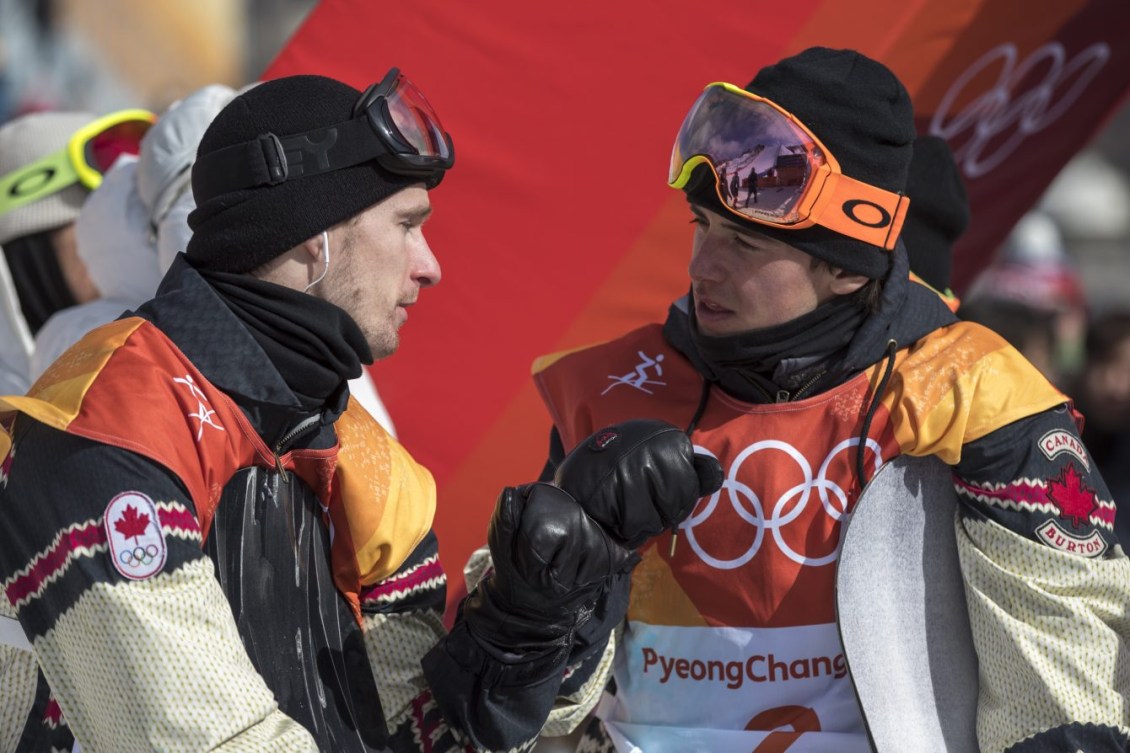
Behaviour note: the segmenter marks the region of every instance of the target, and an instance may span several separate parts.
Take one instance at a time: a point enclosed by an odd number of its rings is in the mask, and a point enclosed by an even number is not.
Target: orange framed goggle
[[[786,230],[799,230],[817,225],[890,251],[895,246],[909,205],[909,198],[845,176],[834,156],[801,121],[775,103],[726,82],[709,83],[689,111],[677,135],[671,157],[668,184],[675,189],[685,188],[698,165],[707,164],[715,176],[715,187],[722,204],[729,211],[745,219]]]

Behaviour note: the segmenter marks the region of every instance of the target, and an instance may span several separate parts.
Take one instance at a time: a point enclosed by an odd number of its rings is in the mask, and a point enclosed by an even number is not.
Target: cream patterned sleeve
[[[960,513],[957,517],[957,538],[973,636],[980,667],[977,731],[981,749],[987,753],[1072,750],[1123,750],[1130,731],[1130,561],[1119,549],[1106,558],[1087,558],[1058,550],[1019,535],[990,520]]]
[[[271,693],[246,656],[226,600],[215,579],[211,562],[203,558],[145,581],[91,585],[73,607],[34,643],[37,658],[75,736],[87,750],[138,751],[158,750],[285,751],[313,753],[317,748],[306,730],[280,712]]]
[[[15,753],[19,741],[36,699],[38,669],[34,653],[26,648],[26,639],[15,617],[15,612],[5,598],[0,597],[0,753]]]
[[[0,481],[0,588],[7,603],[5,615],[15,615],[39,666],[28,711],[27,657],[13,659],[4,674],[22,687],[14,701],[24,709],[23,746],[32,750],[71,749],[73,736],[85,751],[137,752],[191,750],[313,753],[318,749],[308,730],[281,712],[273,694],[250,660],[212,562],[201,550],[201,534],[195,513],[172,478],[136,455],[29,423],[22,438],[39,433],[39,443],[16,441],[4,467],[8,475]],[[7,704],[0,739],[7,741],[21,721],[11,718]]]

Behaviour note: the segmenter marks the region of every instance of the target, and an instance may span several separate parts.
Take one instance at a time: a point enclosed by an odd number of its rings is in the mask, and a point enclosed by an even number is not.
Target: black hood
[[[891,340],[895,342],[898,350],[908,347],[928,333],[956,322],[957,318],[934,291],[910,280],[908,257],[901,241],[893,252],[890,272],[884,283],[877,310],[862,321],[845,350],[835,358],[835,362],[826,364],[828,379],[820,384],[822,391],[843,383],[856,374],[882,360]],[[694,341],[689,297],[685,296],[671,304],[663,330],[664,338],[689,360],[707,381],[718,381],[718,376],[701,355]],[[739,395],[744,400],[750,395]]]

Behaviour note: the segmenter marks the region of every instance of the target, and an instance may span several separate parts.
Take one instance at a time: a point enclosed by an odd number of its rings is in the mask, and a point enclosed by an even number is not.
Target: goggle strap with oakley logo
[[[373,136],[367,117],[363,116],[342,123],[280,138],[273,133],[262,134],[257,139],[225,147],[200,158],[195,164],[193,178],[194,190],[203,200],[231,191],[279,184],[289,180],[333,171],[364,163],[388,153],[387,149]]]
[[[0,177],[0,215],[77,184],[92,191],[100,185],[103,175],[122,154],[138,154],[142,137],[157,118],[148,110],[134,108],[119,111],[94,119],[75,131],[61,149]]]
[[[65,150],[60,150],[0,178],[0,215],[35,201],[52,192],[57,191],[79,182],[79,176]],[[48,186],[58,186],[51,191],[47,191]]]
[[[839,233],[887,250],[894,250],[910,201],[907,196],[885,190],[841,174],[830,174],[821,189],[821,193],[816,199],[811,211],[812,222]]]

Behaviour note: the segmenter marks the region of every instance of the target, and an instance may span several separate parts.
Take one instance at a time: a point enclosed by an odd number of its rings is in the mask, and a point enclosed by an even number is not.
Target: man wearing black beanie
[[[711,83],[693,104],[675,139],[668,184],[685,191],[694,227],[687,295],[672,303],[665,319],[601,344],[535,361],[534,379],[554,421],[548,470],[600,425],[641,415],[681,425],[699,451],[717,458],[726,476],[721,491],[703,498],[681,526],[642,521],[629,508],[586,498],[581,505],[622,540],[641,546],[611,688],[580,750],[841,751],[1127,751],[1130,678],[1124,667],[1130,636],[1130,563],[1113,533],[1114,505],[1082,442],[1069,401],[1000,337],[980,326],[957,321],[937,292],[912,280],[900,228],[907,216],[907,182],[915,141],[911,99],[889,69],[855,51],[812,48],[762,69],[746,87]],[[740,173],[758,182],[758,202],[739,200],[718,176]],[[856,508],[891,511],[858,539]],[[924,531],[919,524],[926,501],[947,505]],[[945,600],[920,597],[950,583]]]
[[[19,750],[442,751],[526,749],[544,729],[566,731],[592,708],[610,670],[610,632],[623,617],[634,553],[584,513],[576,496],[601,493],[661,512],[674,523],[721,481],[716,463],[697,457],[682,431],[653,420],[603,430],[599,452],[578,451],[569,482],[506,488],[500,494],[488,538],[493,566],[464,602],[452,633],[444,633],[445,578],[431,527],[436,505],[433,477],[349,397],[347,382],[374,360],[394,353],[408,310],[441,275],[422,230],[431,210],[429,194],[453,163],[452,143],[424,96],[395,69],[364,93],[326,77],[298,76],[262,83],[230,101],[204,134],[192,172],[194,236],[149,303],[86,337],[54,363],[25,397],[0,398],[7,420],[0,438],[0,576],[7,598],[0,620],[0,641],[33,650],[39,667],[4,681],[16,728],[0,730]]]

